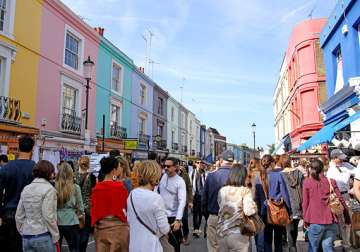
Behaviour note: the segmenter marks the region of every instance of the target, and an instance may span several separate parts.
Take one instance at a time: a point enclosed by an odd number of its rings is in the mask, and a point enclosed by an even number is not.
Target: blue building
[[[304,144],[298,148],[298,151],[305,150],[319,144],[333,142],[337,147],[340,142],[344,140],[352,143],[353,147],[359,144],[351,141],[359,137],[354,137],[360,129],[359,121],[360,115],[359,108],[360,94],[359,90],[360,84],[360,10],[360,1],[352,0],[345,0],[341,1],[337,1],[335,8],[328,19],[328,21],[320,35],[320,45],[323,50],[325,67],[326,67],[326,80],[327,84],[328,100],[321,105],[321,110],[324,116],[324,127]],[[342,146],[348,146],[345,141]]]

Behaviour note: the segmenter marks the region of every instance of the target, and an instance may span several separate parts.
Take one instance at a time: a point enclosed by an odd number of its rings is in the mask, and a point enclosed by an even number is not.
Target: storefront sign
[[[138,146],[138,140],[136,139],[126,139],[128,140],[124,140],[124,146],[126,150],[136,150]]]
[[[90,172],[97,173],[100,171],[100,161],[103,157],[107,157],[109,155],[107,154],[102,154],[94,153],[89,156],[90,160]]]

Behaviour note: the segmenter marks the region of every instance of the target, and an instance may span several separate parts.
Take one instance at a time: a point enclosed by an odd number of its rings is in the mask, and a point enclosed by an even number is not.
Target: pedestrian
[[[281,173],[282,169],[281,167],[275,169],[275,159],[270,155],[264,155],[261,160],[261,169],[259,174],[255,180],[255,197],[259,213],[265,224],[265,228],[263,233],[256,236],[256,242],[257,250],[267,252],[273,250],[273,240],[274,242],[274,247],[276,252],[280,252],[283,251],[283,235],[286,231],[285,227],[268,223],[267,218],[267,214],[268,208],[266,203],[267,199],[272,199],[277,202],[284,201],[289,213],[290,211],[290,204],[289,195],[283,178]],[[278,164],[280,166],[279,161]]]
[[[348,206],[349,204],[349,198],[350,200],[349,191],[349,185],[351,176],[355,176],[355,167],[345,162],[347,156],[339,149],[335,149],[331,151],[330,156],[331,162],[330,160],[329,168],[326,174],[326,177],[335,180],[338,188],[339,188],[341,194]],[[344,216],[341,216],[339,220],[340,234],[342,239],[342,243],[343,247],[347,249],[350,248],[350,240],[351,226],[346,224]]]
[[[246,182],[248,187],[251,188],[252,188],[255,183],[256,174],[258,174],[259,173],[261,168],[260,167],[260,159],[255,157],[256,158],[251,159],[248,166],[247,171],[247,182]]]
[[[333,244],[337,233],[339,220],[337,216],[333,214],[329,206],[329,199],[331,191],[335,192],[337,197],[344,207],[344,211],[345,215],[348,215],[344,200],[335,181],[324,176],[324,164],[319,160],[316,159],[311,161],[310,166],[310,176],[305,179],[303,186],[303,203],[302,203],[304,218],[304,226],[308,229],[309,249],[310,252],[318,252],[322,247],[322,251],[330,252],[334,251]]]
[[[219,248],[217,238],[216,229],[218,221],[219,205],[217,199],[219,190],[225,185],[229,177],[230,172],[232,164],[234,161],[234,154],[231,150],[227,150],[222,153],[221,158],[220,167],[216,171],[209,173],[205,181],[204,190],[202,196],[202,209],[206,216],[208,214],[207,225],[207,247],[209,252],[217,252]]]
[[[0,156],[0,169],[8,163],[8,156],[3,154],[1,155]]]
[[[186,168],[186,170],[188,174],[192,174],[194,168],[193,163],[193,162],[194,161],[190,160],[189,159],[188,164]]]
[[[0,243],[1,250],[15,252],[22,251],[22,239],[16,227],[15,215],[22,189],[33,181],[33,176],[32,171],[36,163],[31,160],[33,147],[35,142],[30,136],[23,136],[18,139],[19,151],[18,159],[11,161],[0,170],[0,210],[1,224],[1,245]]]
[[[104,175],[104,180],[96,184],[96,185],[92,192],[91,217],[92,224],[95,228],[94,236],[96,245],[96,252],[118,251],[125,252],[129,251],[129,227],[127,223],[126,213],[128,192],[123,183],[117,180],[122,170],[119,167],[118,161],[115,157],[109,156],[111,157],[105,157],[100,161],[101,171]]]
[[[205,175],[205,166],[203,162],[199,161],[195,163],[195,168],[190,175],[192,190],[191,192],[193,196],[193,234],[194,237],[199,238],[201,233],[200,228],[203,215],[202,213],[201,206],[201,195],[202,195],[205,183],[206,176]]]
[[[168,157],[165,162],[165,169],[166,171],[163,175],[161,179],[158,187],[158,191],[163,199],[164,201],[168,219],[173,235],[171,235],[169,239],[169,243],[173,246],[176,252],[180,252],[180,245],[183,237],[182,234],[181,229],[183,213],[186,205],[186,185],[184,181],[177,173],[179,163],[178,159],[172,157]]]
[[[87,247],[90,234],[92,232],[91,223],[90,207],[91,195],[92,190],[96,184],[96,179],[95,175],[90,172],[90,160],[88,156],[82,156],[79,160],[79,167],[78,171],[76,175],[76,182],[80,187],[83,201],[85,216],[85,224],[80,226],[80,233],[79,252],[86,252]]]
[[[290,201],[291,213],[290,217],[291,221],[286,227],[288,243],[289,252],[296,252],[297,250],[296,244],[298,235],[298,227],[299,223],[303,216],[302,211],[302,188],[304,179],[304,175],[300,170],[292,167],[290,156],[286,154],[282,154],[280,158],[280,162],[283,169],[282,171],[282,175],[285,182],[286,187],[289,194]]]
[[[16,213],[16,222],[17,228],[22,237],[22,247],[24,252],[42,251],[53,252],[57,251],[55,245],[59,239],[59,232],[57,224],[57,194],[55,189],[49,182],[53,179],[55,170],[53,165],[49,161],[43,160],[36,164],[33,170],[34,179],[32,183],[26,186],[22,192]]]
[[[130,172],[130,176],[131,184],[133,189],[137,188],[139,185],[138,180],[137,171],[141,165],[141,161],[140,160],[136,160],[133,165],[132,171]]]
[[[78,252],[80,244],[80,234],[79,236],[80,229],[79,224],[85,221],[84,211],[84,207],[81,194],[80,186],[74,183],[74,175],[73,171],[71,167],[67,162],[64,162],[58,166],[58,172],[56,176],[55,185],[58,197],[57,198],[57,212],[58,226],[60,234],[60,248],[64,237],[69,247],[70,252]]]
[[[219,211],[219,218],[217,226],[217,233],[219,237],[219,252],[247,252],[250,244],[250,237],[241,234],[240,226],[242,221],[241,216],[242,212],[245,216],[250,216],[257,213],[257,207],[252,197],[251,190],[246,186],[247,172],[246,168],[239,164],[235,164],[232,168],[225,186],[221,188],[218,195]]]
[[[158,185],[161,175],[161,169],[155,161],[148,160],[143,162],[137,170],[139,181],[139,187],[133,190],[130,194],[127,201],[128,211],[127,211],[130,228],[130,241],[129,250],[132,252],[136,252],[151,251],[162,252],[163,250],[159,239],[168,234],[170,230],[170,226],[168,222],[167,215],[163,199],[160,195],[154,192],[154,188]]]
[[[186,205],[184,209],[182,220],[182,225],[183,237],[182,242],[185,246],[189,245],[189,239],[188,241],[189,231],[189,226],[188,222],[189,208],[192,209],[193,207],[193,201],[192,186],[190,178],[184,166],[179,165],[178,168],[178,175],[183,178],[184,181],[186,186]]]
[[[128,162],[125,158],[121,156],[117,156],[116,159],[118,160],[119,166],[121,172],[119,176],[119,181],[123,182],[123,183],[129,194],[132,189],[132,181],[130,177],[131,176],[130,171],[130,167]]]

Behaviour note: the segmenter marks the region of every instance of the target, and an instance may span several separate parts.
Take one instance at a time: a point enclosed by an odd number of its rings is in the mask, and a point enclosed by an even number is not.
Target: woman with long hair
[[[330,252],[334,250],[333,245],[338,229],[339,217],[332,213],[329,202],[331,191],[335,192],[336,196],[340,201],[344,208],[344,214],[348,215],[346,204],[337,186],[336,181],[326,178],[324,174],[324,165],[319,159],[313,159],[310,164],[310,176],[305,179],[303,187],[303,202],[302,204],[304,216],[304,227],[308,228],[309,250],[311,252],[317,252],[321,247],[323,251]]]
[[[154,192],[154,188],[158,185],[161,175],[161,167],[154,161],[148,160],[141,163],[141,164],[137,169],[139,183],[139,187],[133,190],[130,194],[127,201],[128,211],[128,220],[130,227],[130,251],[135,252],[151,251],[162,252],[163,250],[159,239],[170,231],[170,226],[168,222],[165,206],[162,198],[159,194]],[[137,237],[143,237],[140,239]]]
[[[74,175],[73,171],[71,167],[67,162],[62,162],[58,167],[58,171],[55,182],[55,186],[57,193],[57,209],[58,225],[60,233],[60,247],[64,236],[71,252],[75,252],[79,251],[79,244],[80,240],[79,231],[79,218],[84,219],[84,209],[80,187],[74,183]]]
[[[257,208],[252,196],[251,190],[246,186],[247,170],[240,164],[234,164],[230,172],[229,177],[225,186],[221,188],[218,194],[219,212],[219,219],[217,227],[217,232],[219,239],[219,251],[222,252],[232,251],[237,252],[247,252],[250,244],[250,237],[241,234],[240,226],[241,222],[241,216],[242,212],[247,216],[251,216],[257,212]]]
[[[104,176],[104,180],[96,184],[96,185],[92,192],[91,217],[92,226],[95,226],[95,232],[94,234],[96,246],[96,251],[99,252],[116,251],[127,252],[129,248],[129,227],[127,223],[126,213],[128,192],[123,183],[118,180],[121,173],[122,172],[118,161],[115,157],[111,156],[109,157],[104,157],[100,162],[101,168],[101,172]]]
[[[132,189],[132,182],[130,178],[131,175],[130,168],[128,161],[122,156],[117,156],[116,159],[117,159],[119,163],[119,167],[121,171],[120,175],[119,176],[119,180],[123,182],[129,194]]]
[[[254,157],[256,158],[251,159],[248,166],[247,171],[247,179],[246,183],[249,188],[252,188],[255,183],[255,178],[257,173],[260,172],[261,167],[260,160],[261,159]]]
[[[304,175],[299,169],[292,167],[291,160],[288,154],[284,154],[280,156],[280,162],[282,169],[282,175],[286,185],[290,197],[291,213],[290,217],[291,221],[286,227],[287,233],[288,243],[288,247],[290,252],[296,252],[297,250],[296,244],[298,233],[298,227],[300,220],[303,216],[302,209],[302,188],[304,179]]]
[[[33,182],[25,187],[22,192],[15,216],[17,229],[22,236],[23,246],[24,252],[31,251],[41,251],[56,252],[56,247],[55,245],[59,238],[59,233],[56,216],[57,212],[57,200],[56,191],[49,181],[53,179],[55,168],[49,161],[43,160],[37,163],[33,169],[33,174],[34,178]]]
[[[272,199],[277,202],[284,201],[288,210],[290,211],[290,204],[289,195],[285,183],[281,174],[282,168],[275,168],[275,162],[274,158],[270,155],[264,155],[261,160],[261,168],[258,176],[256,176],[255,183],[255,200],[257,204],[259,213],[265,224],[265,228],[263,233],[256,236],[256,241],[257,251],[263,251],[268,252],[272,251],[273,243],[273,239],[274,241],[275,252],[279,252],[283,251],[283,246],[282,235],[286,232],[284,227],[271,224],[267,222],[267,214],[268,208],[266,203],[267,199]]]

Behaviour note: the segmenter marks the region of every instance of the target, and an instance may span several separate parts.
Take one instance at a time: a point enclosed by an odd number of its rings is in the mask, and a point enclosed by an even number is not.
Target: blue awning
[[[298,146],[297,151],[302,151],[310,148],[316,145],[324,143],[329,142],[333,139],[335,133],[360,118],[360,110],[353,115],[344,119],[339,119],[325,126],[299,147]]]

